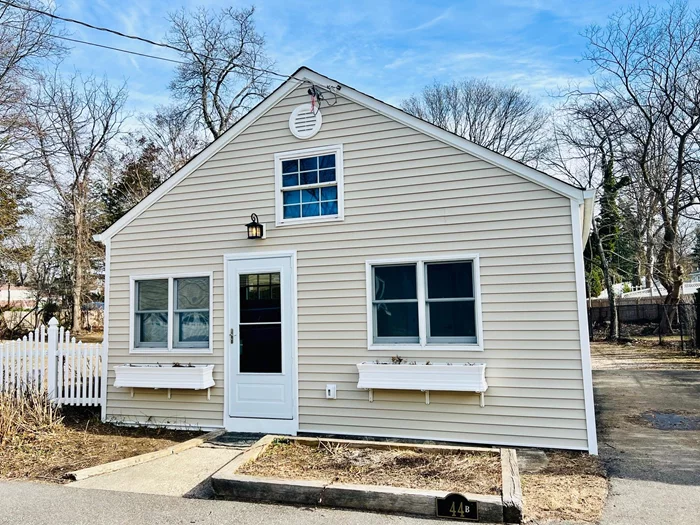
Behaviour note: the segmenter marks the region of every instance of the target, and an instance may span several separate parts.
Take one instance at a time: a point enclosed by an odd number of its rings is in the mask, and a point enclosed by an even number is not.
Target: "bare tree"
[[[548,122],[548,113],[540,107],[535,99],[523,91],[516,88],[494,85],[485,80],[471,79],[444,84],[437,82],[424,88],[421,94],[410,97],[401,104],[403,110],[480,145],[536,167],[549,147],[546,130]]]
[[[143,127],[144,136],[158,148],[159,152],[157,163],[158,176],[163,180],[168,178],[190,160],[200,150],[204,147],[205,143],[204,139],[198,131],[192,116],[175,105],[157,107],[154,114],[144,115],[139,119]]]
[[[23,113],[24,102],[27,95],[27,85],[31,79],[36,79],[38,66],[45,60],[58,57],[64,53],[65,49],[56,39],[52,37],[52,33],[61,33],[61,29],[56,27],[55,21],[49,17],[10,6],[6,4],[0,4],[0,152],[13,144],[17,133],[25,129]],[[39,0],[17,1],[18,4],[30,6],[53,12],[54,7]]]
[[[610,261],[614,253],[620,232],[621,217],[618,206],[618,191],[629,184],[629,178],[624,175],[618,179],[617,175],[618,169],[616,161],[620,152],[619,142],[622,132],[616,113],[606,101],[598,97],[572,95],[568,102],[560,110],[562,118],[555,127],[554,140],[556,146],[549,158],[550,167],[579,186],[596,189],[598,204],[598,214],[592,222],[591,247],[597,258],[591,262],[600,266],[603,274],[605,287],[608,294],[610,321],[608,339],[614,341],[619,339],[619,323],[617,314],[614,270]]]
[[[272,65],[264,52],[264,38],[256,30],[253,18],[255,8],[237,9],[231,7],[215,12],[202,7],[192,12],[182,9],[169,15],[171,26],[167,39],[170,44],[184,51],[180,58],[187,63],[178,66],[176,76],[170,84],[170,88],[187,113],[194,113],[214,139],[218,137],[259,101],[267,95],[270,84],[269,75],[264,71]]]
[[[665,9],[650,7],[633,7],[618,12],[610,17],[607,27],[592,26],[586,33],[588,48],[585,58],[592,64],[597,77],[597,89],[607,97],[626,105],[625,120],[629,138],[630,157],[635,158],[642,180],[658,199],[662,225],[661,243],[656,267],[659,279],[667,293],[666,304],[673,307],[679,302],[684,275],[679,259],[679,221],[698,201],[693,189],[690,155],[695,150],[691,143],[700,121],[700,11],[689,9],[686,2],[673,2]],[[670,330],[670,318],[661,327],[662,332]]]
[[[81,308],[86,277],[85,272],[89,267],[92,244],[90,219],[94,212],[90,207],[97,160],[104,153],[110,142],[118,133],[123,120],[122,111],[127,97],[126,86],[112,88],[105,80],[99,81],[92,77],[84,78],[78,75],[66,80],[57,75],[43,81],[39,86],[37,95],[30,105],[31,122],[33,133],[29,146],[36,152],[36,162],[41,182],[50,186],[55,191],[62,214],[71,222],[67,229],[72,238],[70,258],[72,269],[72,323],[74,332],[80,330]]]

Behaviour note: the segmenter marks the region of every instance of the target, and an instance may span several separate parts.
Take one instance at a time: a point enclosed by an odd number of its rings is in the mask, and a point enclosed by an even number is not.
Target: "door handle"
[[[234,342],[234,330],[232,329],[230,329],[230,343],[233,344]]]

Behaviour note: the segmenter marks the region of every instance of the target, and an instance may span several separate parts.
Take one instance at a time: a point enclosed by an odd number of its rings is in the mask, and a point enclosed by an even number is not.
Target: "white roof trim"
[[[588,195],[585,190],[578,189],[546,174],[474,143],[415,117],[399,109],[304,67],[302,67],[290,78],[215,141],[201,152],[127,213],[101,234],[93,236],[95,240],[103,243],[115,235],[140,215],[187,176],[201,166],[233,140],[281,100],[300,85],[299,78],[321,85],[341,85],[340,95],[344,97],[449,145],[571,199],[581,204]]]

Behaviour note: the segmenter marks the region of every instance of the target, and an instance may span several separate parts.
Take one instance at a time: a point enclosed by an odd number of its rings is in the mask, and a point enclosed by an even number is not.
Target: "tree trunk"
[[[72,317],[72,331],[77,334],[81,329],[81,316],[83,277],[84,247],[83,235],[84,231],[84,225],[83,208],[82,203],[76,202],[74,210],[74,231],[75,237],[74,242],[73,253],[74,271],[72,287],[73,314]]]
[[[651,291],[654,286],[653,282],[654,272],[654,264],[653,241],[650,239],[648,239],[646,245],[645,258],[644,273],[645,284]]]
[[[607,257],[598,231],[598,227],[594,219],[592,223],[594,243],[597,249],[601,262],[601,266],[604,276],[605,286],[608,294],[610,317],[610,325],[607,340],[617,342],[619,339],[619,324],[615,293]]]
[[[672,284],[671,289],[668,293],[664,302],[664,314],[661,319],[659,327],[659,333],[662,335],[667,335],[672,333],[674,323],[676,315],[677,307],[680,302],[680,298],[683,286],[683,271],[682,266],[677,265],[672,272]]]
[[[675,316],[676,307],[679,303],[682,290],[684,273],[681,265],[677,264],[674,248],[676,241],[676,229],[671,221],[664,217],[664,234],[663,241],[659,255],[662,270],[659,275],[660,280],[667,293],[664,303],[664,314],[660,322],[659,329],[659,335],[667,335],[672,333],[672,327]]]

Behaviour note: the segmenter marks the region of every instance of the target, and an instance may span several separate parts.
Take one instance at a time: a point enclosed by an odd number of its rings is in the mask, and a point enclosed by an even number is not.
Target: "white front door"
[[[294,420],[294,329],[293,268],[291,256],[276,256],[226,260],[227,283],[228,321],[227,347],[229,371],[227,375],[228,415],[227,426],[230,430],[291,433],[283,421],[253,421],[258,420]]]

